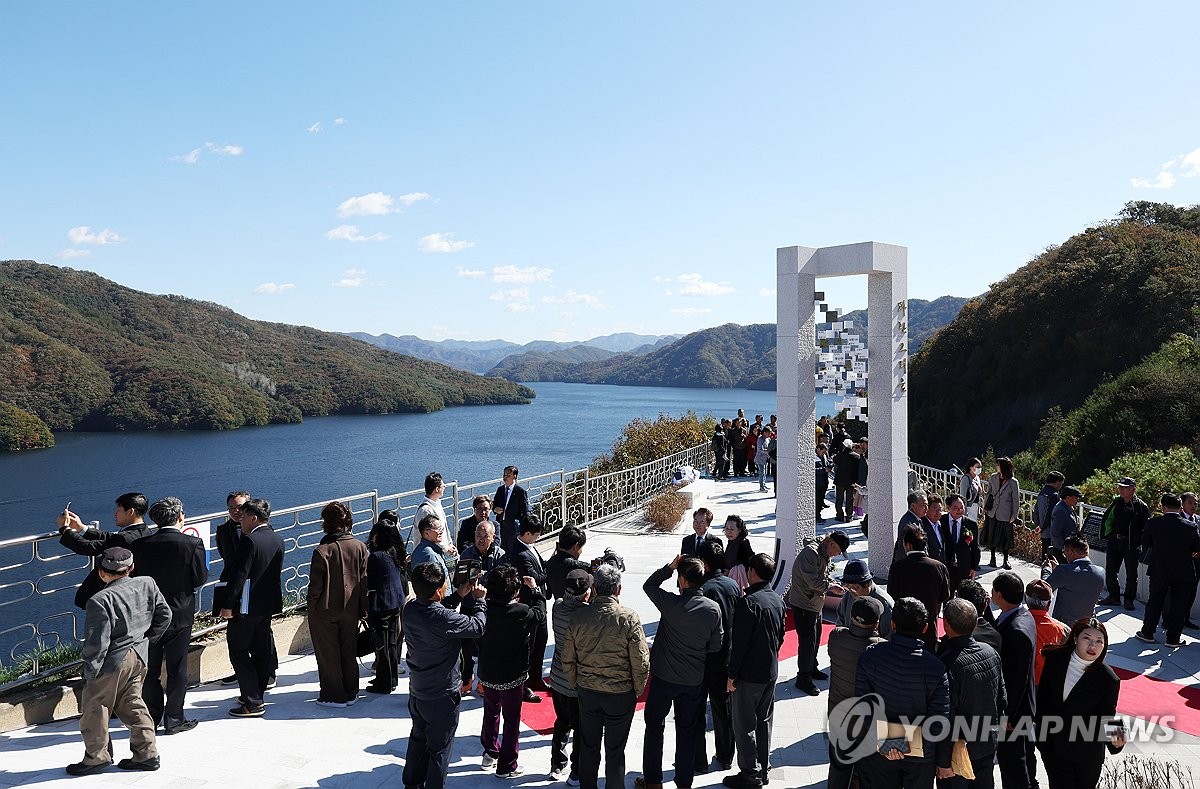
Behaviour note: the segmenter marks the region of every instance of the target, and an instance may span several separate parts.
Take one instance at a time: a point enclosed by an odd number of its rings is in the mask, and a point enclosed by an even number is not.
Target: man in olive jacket
[[[773,716],[775,684],[778,676],[779,654],[784,634],[784,604],[779,594],[768,586],[775,573],[775,562],[769,555],[759,553],[751,558],[748,573],[750,584],[735,608],[728,683],[739,771],[723,778],[723,785],[731,787],[758,787],[767,782]]]
[[[797,688],[813,696],[819,694],[813,679],[827,679],[827,675],[819,671],[817,661],[823,605],[828,591],[845,593],[844,587],[830,580],[831,559],[846,552],[849,546],[849,538],[842,531],[832,531],[822,540],[808,539],[793,563],[790,587],[785,601],[791,607],[798,640],[798,671],[795,683]]]
[[[831,664],[831,680],[827,711],[831,714],[837,705],[855,695],[856,670],[859,657],[867,647],[887,640],[878,636],[878,628],[885,610],[882,601],[872,597],[861,597],[854,600],[848,611],[847,625],[835,628],[830,635],[828,646]],[[827,784],[828,789],[849,789],[854,775],[854,765],[839,761],[832,740],[829,745],[829,768]]]
[[[603,564],[594,571],[592,602],[572,617],[562,652],[562,664],[569,683],[578,690],[580,714],[579,778],[583,789],[597,789],[601,739],[604,743],[606,786],[624,787],[625,749],[637,699],[645,688],[649,677],[649,653],[642,623],[635,610],[620,605],[621,572],[610,564]]]

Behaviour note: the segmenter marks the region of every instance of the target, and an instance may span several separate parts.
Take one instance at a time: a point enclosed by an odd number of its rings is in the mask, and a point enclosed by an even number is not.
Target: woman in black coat
[[[374,693],[389,693],[396,689],[398,675],[405,673],[401,661],[402,630],[400,613],[408,593],[407,566],[407,552],[404,539],[399,531],[397,514],[393,509],[380,512],[368,538],[369,553],[367,568],[368,608],[367,623],[376,646],[374,667],[375,677],[366,689]]]
[[[1099,619],[1078,619],[1064,644],[1044,649],[1044,665],[1037,689],[1036,716],[1042,760],[1048,776],[1050,789],[1096,789],[1102,770],[1106,749],[1115,754],[1123,748],[1125,741],[1123,730],[1113,728],[1121,681],[1104,661],[1108,645],[1107,631]]]

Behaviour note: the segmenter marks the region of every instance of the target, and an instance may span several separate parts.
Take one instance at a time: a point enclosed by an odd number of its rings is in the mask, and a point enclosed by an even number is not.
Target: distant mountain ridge
[[[522,382],[553,381],[581,383],[702,388],[735,388],[771,390],[776,387],[776,324],[739,325],[731,323],[690,334],[682,338],[639,353],[612,354],[606,358],[572,360],[566,357],[533,352],[509,356],[486,374]],[[910,343],[916,350],[943,325],[951,320],[968,300],[960,297],[944,296],[932,301],[909,299]],[[866,310],[849,312],[843,317],[855,322],[854,330],[865,338]]]
[[[571,354],[555,356],[555,352],[584,347],[606,351],[610,354],[630,352],[639,352],[647,346],[652,346],[664,339],[664,335],[643,335],[625,332],[596,337],[582,342],[564,342],[541,340],[521,344],[500,340],[471,341],[450,339],[439,341],[426,340],[412,335],[395,336],[389,334],[373,335],[361,332],[349,332],[350,336],[385,349],[448,365],[471,372],[486,373],[509,356],[531,352],[547,353],[554,361],[569,361]],[[674,339],[679,335],[671,335],[666,339]]]
[[[221,306],[174,295],[154,295],[127,288],[93,273],[24,261],[0,261],[0,449],[21,449],[53,445],[51,430],[225,429],[276,422],[299,422],[304,416],[437,411],[448,406],[527,403],[535,395],[529,388],[376,348],[343,335],[300,326],[254,321]]]

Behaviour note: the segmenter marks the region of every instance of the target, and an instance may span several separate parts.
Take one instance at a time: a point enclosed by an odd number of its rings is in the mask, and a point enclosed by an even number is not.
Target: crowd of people
[[[784,595],[771,588],[776,562],[752,549],[744,519],[730,513],[717,534],[713,511],[699,507],[674,559],[650,574],[642,589],[660,614],[652,651],[638,612],[620,603],[624,559],[610,551],[586,562],[587,532],[571,525],[560,530],[550,559],[536,547],[543,530],[511,465],[493,496],[478,496],[452,536],[442,503],[442,476],[429,474],[407,537],[396,510],[379,512],[365,542],[352,535],[353,514],[343,502],[331,502],[321,510],[323,537],[311,556],[306,603],[320,686],[316,704],[341,709],[355,704],[360,694],[360,643],[364,630],[375,653],[369,693],[390,694],[407,674],[410,732],[402,777],[406,786],[443,787],[463,697],[475,693],[483,700],[482,763],[501,777],[520,777],[520,723],[523,704],[553,703],[550,778],[595,788],[603,768],[608,786],[623,786],[626,747],[638,697],[646,693],[641,789],[663,786],[665,721],[672,714],[675,730],[674,783],[684,788],[709,768],[706,718],[711,714],[713,754],[727,787],[766,785],[780,649],[788,610],[798,638],[796,689],[813,697],[829,682],[829,787],[991,787],[994,761],[1005,789],[1037,787],[1038,752],[1052,788],[1096,786],[1105,754],[1125,745],[1114,718],[1121,683],[1104,661],[1109,641],[1096,605],[1136,607],[1139,560],[1149,566],[1150,589],[1139,639],[1152,644],[1161,619],[1168,647],[1179,647],[1195,595],[1200,553],[1196,495],[1163,494],[1155,518],[1130,478],[1121,478],[1100,530],[1109,550],[1105,568],[1094,565],[1076,515],[1080,492],[1050,473],[1032,514],[1043,543],[1042,577],[1027,584],[1008,566],[1020,505],[1011,459],[999,458],[989,480],[973,457],[955,492],[943,498],[914,488],[907,497],[884,590],[864,559],[849,559],[835,582],[834,560],[850,551],[851,536],[840,528],[803,542]],[[114,533],[87,527],[69,507],[58,518],[63,545],[98,559],[75,599],[86,610],[81,728],[85,757],[66,769],[75,776],[96,772],[114,763],[107,721],[114,714],[130,729],[131,756],[117,764],[127,770],[158,770],[157,733],[174,736],[198,725],[183,714],[196,591],[208,577],[203,542],[183,531],[183,502],[129,493],[116,499]],[[231,717],[261,717],[279,664],[270,619],[282,610],[283,541],[270,525],[271,504],[242,490],[227,496],[229,518],[215,530],[223,570],[214,592],[213,614],[228,621],[227,644],[239,695]],[[838,424],[817,427],[818,517],[824,514],[823,470],[836,487],[835,517],[848,524],[865,477],[867,440],[839,439]],[[875,693],[887,715],[877,751],[848,755],[834,731],[842,703]],[[741,412],[728,426],[767,439],[767,453],[718,452],[715,473],[769,473],[775,423],[747,425]],[[823,615],[828,596],[841,596],[829,645],[829,672],[817,665]],[[921,742],[920,722],[940,716],[968,734]],[[1101,722],[1090,737],[1076,738],[1063,720]],[[983,553],[990,550],[991,591],[979,582]],[[543,662],[551,630],[555,639],[547,677]],[[843,442],[832,460],[826,441]],[[984,721],[983,728],[958,727],[965,720]]]

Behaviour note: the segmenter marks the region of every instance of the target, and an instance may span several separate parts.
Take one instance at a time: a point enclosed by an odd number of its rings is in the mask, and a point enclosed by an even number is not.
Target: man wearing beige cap
[[[133,567],[133,555],[127,547],[111,547],[99,556],[98,574],[105,585],[86,602],[85,635],[82,653],[82,672],[85,683],[82,694],[80,728],[85,747],[84,759],[65,768],[70,775],[87,775],[107,768],[113,761],[108,723],[114,713],[130,731],[132,758],[122,760],[118,767],[129,770],[157,770],[160,764],[155,739],[155,725],[142,698],[142,686],[146,673],[149,640],[158,640],[167,630],[172,620],[171,610],[153,579],[146,577],[130,577]]]

